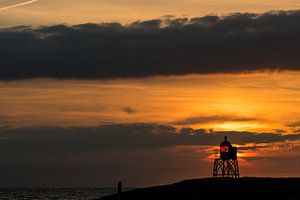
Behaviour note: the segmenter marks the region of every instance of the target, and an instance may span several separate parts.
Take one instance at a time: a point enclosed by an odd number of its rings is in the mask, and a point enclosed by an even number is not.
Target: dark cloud
[[[133,114],[136,113],[136,110],[132,108],[127,106],[128,107],[124,107],[122,110],[127,113],[129,114]]]
[[[0,129],[0,154],[6,155],[11,154],[35,154],[78,153],[98,151],[109,150],[132,149],[137,149],[160,148],[176,146],[203,145],[211,146],[218,145],[226,134],[231,142],[239,144],[252,143],[268,143],[289,140],[295,140],[300,139],[300,134],[285,135],[270,133],[262,133],[226,131],[226,132],[217,131],[210,133],[203,129],[193,129],[191,128],[177,129],[171,126],[155,124],[143,124],[122,124],[106,125],[95,127],[74,127],[64,128],[56,127],[24,128],[18,128],[12,129],[4,127]]]
[[[293,122],[286,125],[289,127],[296,127],[300,126],[300,121],[295,121],[297,122]]]
[[[0,71],[0,79],[9,79],[46,77],[53,78],[84,78],[88,79],[101,78],[118,78],[145,77],[157,75],[177,75],[193,73],[228,73],[245,72],[257,70],[299,70],[300,64],[300,35],[300,11],[282,11],[280,12],[270,12],[262,14],[238,13],[223,17],[213,16],[208,16],[190,19],[165,18],[146,21],[138,21],[126,26],[117,23],[101,24],[84,24],[72,26],[58,25],[35,28],[27,27],[17,27],[0,30],[0,52],[1,56]]]
[[[232,116],[221,116],[217,115],[215,116],[199,116],[191,117],[171,122],[171,124],[178,125],[189,125],[205,123],[218,122],[234,121],[237,122],[254,121],[259,120],[256,118],[252,118]]]
[[[274,131],[279,134],[283,134],[288,132],[287,131],[283,129],[275,129]]]
[[[208,176],[211,172],[211,163],[207,161],[208,152],[204,150],[209,146],[218,145],[223,139],[226,134],[231,142],[241,144],[250,142],[256,144],[254,149],[241,148],[242,151],[256,149],[261,147],[260,142],[268,143],[300,139],[300,134],[286,135],[266,133],[260,134],[248,132],[216,132],[208,133],[203,129],[177,129],[171,126],[155,124],[114,124],[95,127],[32,127],[16,128],[0,127],[0,163],[1,187],[84,187],[114,186],[119,180],[123,180],[127,186],[137,186],[151,185],[164,182],[173,182],[188,178]],[[186,150],[174,150],[174,148],[165,148],[177,145]],[[196,150],[193,145],[202,145],[203,151]],[[248,175],[247,168],[243,167],[243,173]]]

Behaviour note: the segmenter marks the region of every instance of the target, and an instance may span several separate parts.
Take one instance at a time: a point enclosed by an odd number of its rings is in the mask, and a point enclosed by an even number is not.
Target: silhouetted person
[[[118,193],[121,193],[122,191],[122,182],[120,180],[118,183]]]

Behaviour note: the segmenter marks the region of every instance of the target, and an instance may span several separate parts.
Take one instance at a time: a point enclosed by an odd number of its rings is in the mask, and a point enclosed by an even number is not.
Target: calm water
[[[33,189],[0,189],[0,200],[27,200],[31,199],[38,200],[89,200],[98,198],[103,196],[112,194],[116,192],[116,188],[70,188],[66,189],[58,188],[51,188],[47,189],[45,188],[41,189],[41,188],[37,189],[31,188]]]

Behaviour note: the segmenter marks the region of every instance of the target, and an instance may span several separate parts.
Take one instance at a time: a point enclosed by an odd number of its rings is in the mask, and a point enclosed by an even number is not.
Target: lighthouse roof
[[[231,147],[232,146],[230,142],[227,140],[227,135],[226,137],[225,135],[224,140],[220,145],[221,146],[227,146]]]

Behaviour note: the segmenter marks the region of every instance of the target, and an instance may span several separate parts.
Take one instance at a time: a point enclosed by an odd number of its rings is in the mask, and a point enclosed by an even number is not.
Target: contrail
[[[1,11],[9,9],[18,7],[34,3],[35,2],[40,1],[38,0],[32,0],[24,2],[16,4],[15,4],[8,6],[0,8],[0,12]]]

